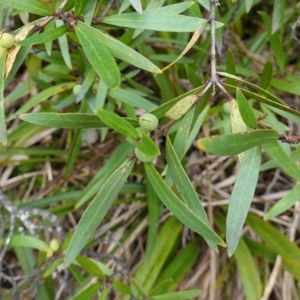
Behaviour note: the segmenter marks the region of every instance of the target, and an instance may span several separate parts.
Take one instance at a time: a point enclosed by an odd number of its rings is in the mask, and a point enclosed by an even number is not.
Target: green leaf
[[[143,260],[136,272],[134,277],[137,284],[141,286],[143,290],[145,295],[149,295],[155,284],[157,279],[164,267],[167,263],[169,258],[176,246],[178,239],[182,230],[182,224],[179,220],[172,216],[166,220],[155,239],[154,242],[150,256],[148,260]],[[164,243],[167,239],[168,243]]]
[[[142,15],[143,11],[142,9],[142,5],[140,0],[129,0],[129,1],[133,7],[138,13]]]
[[[276,60],[281,72],[283,72],[285,65],[286,56],[284,52],[283,47],[282,39],[280,36],[279,32],[277,31],[274,33],[272,33],[272,21],[268,14],[264,12],[261,11],[257,13],[260,14],[266,27],[266,29],[269,41],[271,45],[271,48],[274,53]]]
[[[222,240],[213,230],[200,220],[198,216],[191,211],[174,193],[166,184],[156,170],[152,164],[146,163],[144,165],[148,178],[155,190],[160,199],[163,203],[174,215],[177,218],[184,224],[205,238],[222,246],[225,246],[225,244]]]
[[[71,146],[70,147],[68,153],[67,159],[64,172],[65,178],[69,175],[72,170],[74,166],[77,161],[79,154],[80,156],[80,151],[82,144],[82,134],[81,130],[77,130],[72,137],[72,138],[70,141]]]
[[[130,47],[109,35],[104,33],[103,32],[83,23],[79,21],[77,23],[79,27],[89,31],[91,35],[92,35],[105,46],[112,55],[117,58],[127,62],[137,67],[138,68],[146,70],[150,72],[157,73],[161,73],[161,70],[149,60],[145,57]]]
[[[170,141],[169,137],[167,137],[167,156],[168,166],[171,173],[172,178],[183,200],[193,213],[199,217],[199,219],[209,227],[210,225],[206,213],[196,192],[191,182],[183,168]],[[215,243],[211,243],[214,250],[217,251],[217,246]],[[209,239],[207,242],[210,243]]]
[[[92,65],[96,72],[108,87],[115,89],[120,85],[120,72],[118,67],[115,61],[110,53],[107,49],[105,45],[91,33],[88,26],[81,26],[80,23],[75,27],[75,31],[87,57],[91,65]]]
[[[285,103],[274,95],[270,93],[264,89],[256,85],[242,79],[237,76],[223,72],[216,72],[220,75],[228,78],[232,78],[236,80],[244,83],[250,87],[254,89],[260,93],[265,96],[269,99],[282,105],[288,107]],[[245,95],[247,95],[246,94],[243,89],[241,89]]]
[[[166,112],[165,116],[173,120],[177,120],[181,118],[193,105],[197,100],[197,95],[189,95],[178,102],[169,110]]]
[[[169,10],[169,6],[161,8],[144,10],[143,15],[136,13],[126,13],[118,15],[109,16],[102,19],[103,23],[117,26],[138,29],[161,31],[174,32],[194,32],[202,25],[207,22],[207,20],[183,15],[179,15]],[[222,23],[216,22],[216,29],[224,25]],[[210,28],[207,25],[206,29]]]
[[[172,300],[177,299],[175,300],[186,299],[191,299],[196,297],[200,295],[202,291],[198,290],[186,290],[188,291],[176,292],[161,295],[153,296],[152,296],[148,299],[153,300]]]
[[[58,38],[58,41],[61,52],[61,54],[65,63],[69,69],[72,69],[72,65],[70,52],[69,49],[69,44],[66,33],[64,34]],[[64,26],[64,22],[62,20],[58,19],[56,19],[55,22],[57,28]]]
[[[0,143],[4,144],[5,145],[7,144],[7,140],[6,123],[4,105],[4,71],[6,55],[3,55],[1,59],[0,57]]]
[[[148,155],[152,156],[156,156],[160,155],[160,151],[158,147],[154,142],[147,134],[143,133],[142,137],[140,141],[137,145],[137,148],[142,152]]]
[[[239,111],[243,120],[248,127],[252,128],[256,128],[257,126],[257,122],[253,111],[248,101],[241,91],[241,90],[237,88],[236,91],[236,100],[238,105]]]
[[[269,141],[263,145],[263,147],[271,157],[285,173],[299,181],[300,181],[300,170],[296,163],[293,160],[283,149],[278,142],[273,141]]]
[[[84,256],[78,255],[76,259],[76,262],[86,271],[90,274],[92,274],[98,277],[99,279],[106,280],[106,276],[104,274],[101,269],[93,259],[89,258]]]
[[[88,285],[83,289],[79,292],[74,295],[72,299],[73,300],[81,300],[92,299],[95,294],[101,289],[101,285],[98,283],[92,283]]]
[[[290,208],[298,201],[299,201],[300,189],[300,184],[298,184],[292,189],[270,209],[264,217],[264,220],[268,220],[284,212]]]
[[[46,6],[35,0],[28,0],[24,1],[16,0],[0,0],[0,4],[19,10],[38,15],[43,16],[48,16],[53,14],[52,10],[50,9]]]
[[[49,247],[49,245],[43,241],[37,238],[32,236],[20,235],[13,235],[10,240],[9,246],[20,247],[25,247],[37,249],[41,251],[46,251]],[[4,240],[0,240],[0,244],[4,245],[6,241]]]
[[[245,132],[226,135],[220,135],[204,138],[197,140],[197,146],[204,151],[217,155],[221,156],[225,156],[236,155],[249,149],[272,140],[278,140],[279,136],[276,130],[256,130],[252,131]]]
[[[108,179],[105,183],[100,189],[98,193],[89,205],[84,213],[81,218],[76,228],[69,245],[67,249],[64,261],[64,266],[68,267],[84,247],[89,240],[92,236],[94,232],[101,222],[105,216],[112,203],[115,199],[118,193],[124,184],[132,169],[134,165],[135,161],[134,159],[127,159]]]
[[[284,16],[285,6],[285,0],[275,0],[274,3],[273,10],[272,25],[272,29],[271,33],[273,34],[277,31],[282,28]]]
[[[80,15],[83,11],[88,2],[88,0],[75,0],[75,14],[76,16]]]
[[[159,119],[165,116],[165,113],[169,110],[178,102],[184,98],[190,95],[194,95],[202,90],[204,86],[201,86],[179,96],[163,104],[156,108],[155,107],[151,109],[152,110],[148,112],[151,113],[157,116],[158,120]],[[206,93],[205,95],[207,95]]]
[[[188,1],[176,3],[171,5],[163,6],[161,5],[164,3],[158,4],[156,4],[152,2],[148,5],[146,10],[151,13],[155,13],[155,11],[158,11],[166,14],[170,14],[174,15],[175,14],[179,14],[185,11],[195,4],[196,3],[192,1]]]
[[[69,24],[65,24],[56,28],[37,35],[32,36],[18,42],[17,44],[21,46],[29,46],[35,44],[45,43],[56,39],[60,37],[67,32],[69,28]]]
[[[99,187],[103,185],[115,170],[119,168],[125,161],[127,156],[133,153],[133,146],[127,143],[123,143],[113,152],[108,160],[102,168],[98,172],[88,184],[83,193],[81,197],[75,206],[75,210],[77,210],[85,203],[89,200],[96,195],[99,190]]]
[[[42,91],[37,94],[33,97],[17,110],[11,118],[23,113],[27,111],[36,105],[52,96],[53,96],[66,91],[70,89],[72,89],[75,84],[74,82],[71,82],[67,83],[63,83],[53,86]]]
[[[277,254],[281,256],[283,261],[288,267],[295,278],[299,281],[300,279],[300,259],[299,261],[300,253],[300,249],[295,243],[290,241],[288,237],[287,237],[277,229],[271,225],[266,222],[262,220],[258,217],[250,213],[247,218],[246,222],[270,247],[270,248],[275,250]]]
[[[253,4],[253,0],[248,0],[246,1],[245,2],[246,8],[246,12],[249,13],[249,11],[250,11]]]
[[[93,16],[97,14],[97,10],[98,8],[97,3],[98,5],[97,1],[92,0],[88,0],[88,2],[83,12],[84,18],[84,22],[89,25],[90,25],[93,19]]]
[[[262,283],[260,279],[260,274],[254,260],[253,253],[251,253],[244,240],[240,239],[238,246],[234,255],[235,259],[236,259],[237,265],[239,271],[239,275],[241,278],[245,295],[247,300],[256,300],[261,298],[262,294]]]
[[[300,80],[298,75],[297,75],[292,74],[288,75],[284,78],[279,79],[273,78],[270,83],[272,87],[274,87],[277,89],[285,92],[294,94],[300,96]]]
[[[289,107],[285,104],[284,105],[280,104],[279,103],[269,99],[261,96],[257,94],[252,92],[245,89],[240,88],[244,95],[251,97],[261,102],[276,108],[280,109],[281,111],[285,111],[297,116],[300,116],[300,112],[293,109]],[[235,86],[230,86],[231,87],[235,88]],[[228,87],[229,85],[224,84]]]
[[[154,286],[151,292],[151,296],[158,295],[176,290],[180,283],[184,278],[186,274],[190,272],[197,260],[197,258],[201,251],[198,244],[197,240],[193,240],[193,241],[184,247],[180,252],[176,254],[175,258],[170,261],[167,266],[164,267],[160,275],[156,281]]]
[[[236,73],[236,65],[234,55],[231,49],[228,49],[226,53],[226,69],[227,73],[229,73],[235,75]],[[235,81],[233,78],[227,77],[225,83],[231,85],[235,85]],[[231,88],[227,90],[230,92],[234,89]]]
[[[124,295],[131,295],[132,293],[132,292],[129,286],[120,281],[113,281],[112,284],[115,289],[120,292]]]
[[[228,255],[231,256],[234,252],[238,245],[240,234],[250,207],[257,183],[259,172],[260,165],[261,161],[261,151],[260,147],[256,147],[251,149],[246,152],[236,179],[232,193],[228,210],[226,222],[226,240],[228,247]]]
[[[264,66],[264,68],[262,72],[260,83],[260,87],[264,89],[265,89],[269,86],[270,82],[273,77],[273,66],[274,62],[273,57],[270,57]]]
[[[123,118],[122,118],[115,113],[102,109],[94,111],[100,119],[109,127],[113,129],[117,132],[130,138],[134,140],[139,140],[139,135],[137,131],[133,125],[132,125],[127,121]]]
[[[72,113],[29,113],[27,114],[22,114],[18,117],[23,120],[30,123],[42,126],[54,128],[77,129],[99,128],[107,126],[94,114]]]
[[[131,91],[120,88],[116,90],[110,90],[108,93],[109,96],[116,100],[132,106],[134,107],[141,108],[147,111],[149,111],[156,108],[157,106],[148,100],[133,92]]]

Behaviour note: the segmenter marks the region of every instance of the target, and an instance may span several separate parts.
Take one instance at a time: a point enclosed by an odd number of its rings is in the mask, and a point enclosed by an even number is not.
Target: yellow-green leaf
[[[225,156],[236,155],[258,145],[271,141],[278,140],[279,134],[274,130],[257,130],[253,131],[250,131],[232,134],[226,135],[221,135],[204,138],[197,140],[197,146],[204,151],[217,155],[221,156]]]

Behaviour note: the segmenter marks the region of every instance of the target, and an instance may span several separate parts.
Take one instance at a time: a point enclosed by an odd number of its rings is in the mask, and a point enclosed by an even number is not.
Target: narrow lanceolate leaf
[[[228,255],[231,256],[235,251],[239,241],[239,237],[247,215],[250,207],[251,203],[255,190],[258,178],[261,159],[261,151],[260,147],[255,147],[255,148],[248,150],[245,155],[236,179],[230,201],[226,222],[226,240],[228,247]]]
[[[35,0],[28,0],[24,1],[16,0],[0,0],[0,4],[19,10],[38,15],[42,16],[46,16],[51,15],[54,13],[48,7]]]
[[[158,196],[163,203],[174,215],[177,218],[184,224],[205,238],[221,246],[225,246],[224,241],[194,213],[193,213],[187,205],[182,202],[166,184],[156,170],[152,164],[146,163],[144,165],[147,175],[147,177],[154,188]]]
[[[281,111],[285,111],[290,113],[296,116],[300,116],[300,112],[289,107],[284,104],[285,105],[279,104],[279,103],[269,99],[271,99],[272,98],[267,98],[262,96],[258,94],[245,89],[240,88],[240,89],[243,93],[245,95],[252,98],[257,100],[270,106],[280,109]],[[236,88],[235,86],[225,84],[225,86]],[[283,81],[284,80],[281,80],[280,83],[278,82],[281,86],[282,89]],[[291,90],[290,89],[286,89],[287,92],[291,92]],[[273,79],[272,78],[271,85],[273,81]],[[299,94],[300,96],[300,91]]]
[[[27,114],[20,114],[19,118],[27,122],[38,125],[53,128],[76,129],[99,128],[107,126],[96,116],[92,114],[72,113],[29,113]]]
[[[196,101],[197,100],[197,96],[195,95],[189,95],[178,102],[169,110],[164,115],[173,120],[177,120],[181,118],[192,106]]]
[[[121,78],[119,69],[115,61],[110,53],[107,49],[102,43],[102,42],[95,38],[95,37],[90,31],[90,30],[82,26],[75,27],[75,31],[87,57],[89,61],[99,76],[105,83],[109,88],[115,89],[119,86]]]
[[[113,129],[117,132],[126,136],[127,136],[132,139],[136,140],[140,139],[137,131],[133,125],[132,125],[127,121],[119,116],[115,113],[102,109],[98,110],[96,110],[96,113],[99,118],[109,127]]]
[[[197,140],[197,146],[204,151],[217,155],[222,156],[226,156],[235,155],[245,151],[253,147],[272,141],[278,140],[279,134],[274,130],[257,130],[245,132],[226,135],[221,135],[204,138]]]
[[[158,147],[154,142],[147,134],[143,133],[142,137],[140,141],[137,146],[137,148],[147,155],[156,156],[160,155],[160,151]]]
[[[200,295],[201,294],[201,290],[187,290],[185,291],[169,293],[153,296],[152,296],[148,299],[153,300],[169,300],[173,299],[180,300],[188,299],[192,299]]]
[[[263,145],[264,148],[271,157],[285,173],[297,180],[300,181],[300,170],[296,163],[295,162],[283,149],[278,142],[273,141],[269,141],[269,142]]]
[[[245,1],[246,9],[246,11],[248,14],[253,4],[253,0],[249,0]]]
[[[138,29],[173,32],[194,32],[201,26],[207,22],[207,20],[183,15],[173,14],[169,14],[164,11],[160,11],[160,9],[150,9],[143,12],[143,16],[137,13],[126,13],[118,15],[115,15],[103,18],[102,23],[123,27]],[[216,21],[216,28],[220,27],[224,24],[217,22]]]
[[[273,9],[272,26],[272,34],[273,34],[282,27],[284,14],[285,8],[285,0],[275,0],[274,3]]]
[[[260,274],[258,268],[255,263],[253,255],[250,251],[247,245],[243,239],[241,239],[234,255],[242,282],[245,295],[247,300],[253,300],[260,299],[262,295],[261,296],[262,290],[262,283],[260,279]]]
[[[265,89],[269,86],[271,79],[272,81],[273,75],[273,69],[274,61],[273,57],[270,57],[264,66],[264,68],[262,72],[260,83],[260,87],[264,89]]]
[[[163,71],[167,70],[169,68],[184,56],[194,45],[198,40],[204,29],[207,24],[208,24],[209,20],[208,20],[200,26],[193,35],[191,39],[185,48],[175,61],[174,61],[170,64],[161,70]]]
[[[300,87],[299,83],[300,81],[299,76],[298,76],[295,74],[290,74],[286,76],[284,76],[286,77],[281,79],[273,78],[271,79],[270,84],[273,87],[279,90],[294,94],[300,96]]]
[[[129,1],[133,7],[138,13],[142,15],[143,12],[141,2],[140,0],[129,0]]]
[[[107,34],[103,33],[103,32],[92,27],[82,22],[78,21],[77,26],[83,30],[87,30],[93,35],[95,39],[99,41],[108,49],[112,56],[125,61],[141,69],[147,70],[147,71],[155,73],[161,73],[162,71],[148,59],[130,47],[121,42]]]
[[[248,127],[252,128],[256,128],[257,126],[257,121],[255,117],[254,113],[249,103],[246,98],[243,94],[240,89],[237,89],[236,92],[236,99],[238,106],[240,114],[244,122]]]
[[[71,55],[70,54],[69,47],[69,43],[66,34],[64,34],[58,38],[58,41],[62,56],[65,63],[68,67],[70,69],[72,69]],[[58,19],[56,19],[55,22],[57,28],[58,28],[64,25],[63,21]]]
[[[250,213],[247,218],[246,222],[262,239],[272,250],[273,248],[275,252],[282,257],[283,261],[288,267],[291,274],[299,281],[300,279],[300,259],[299,261],[300,253],[300,249],[295,243],[290,241],[287,236],[286,236],[276,228],[260,218]]]
[[[132,169],[134,165],[135,161],[134,159],[127,159],[108,179],[101,187],[98,193],[89,205],[84,213],[81,218],[76,228],[75,232],[67,249],[64,262],[65,267],[68,267],[84,247],[89,240],[92,236],[94,232],[101,222],[105,216],[112,203],[115,199],[120,190],[124,184]]]
[[[3,55],[1,59],[0,57],[0,143],[4,144],[4,146],[7,142],[6,122],[5,119],[4,100],[4,67],[6,56],[7,55]]]
[[[45,32],[40,34],[29,37],[24,40],[18,42],[18,45],[23,46],[29,46],[35,44],[45,43],[56,39],[60,37],[68,31],[69,25],[70,24],[65,24],[56,28]]]
[[[32,236],[20,235],[14,235],[10,240],[10,241],[9,245],[12,246],[23,247],[27,247],[37,249],[43,251],[47,250],[49,248],[48,244],[41,240],[37,238]],[[0,242],[1,244],[5,243],[5,240],[0,240]]]
[[[20,109],[15,112],[14,116],[25,112],[36,105],[50,97],[68,90],[72,88],[76,84],[73,82],[69,82],[71,83],[64,83],[56,85],[42,91],[33,97],[23,105]]]
[[[167,156],[168,166],[171,173],[171,176],[183,200],[193,213],[197,215],[201,220],[205,224],[210,227],[210,225],[207,216],[199,198],[191,182],[183,168],[170,141],[169,137],[167,137]],[[211,243],[211,247],[217,252],[217,246],[215,243]],[[206,241],[210,244],[210,239]]]
[[[299,201],[300,189],[300,184],[299,184],[296,186],[291,190],[281,199],[270,209],[264,217],[265,220],[268,220],[284,212],[290,208],[298,201]]]
[[[83,11],[85,7],[86,6],[88,1],[86,0],[75,0],[75,15],[80,15]]]
[[[226,77],[231,78],[244,83],[250,87],[254,89],[260,93],[265,96],[269,99],[282,105],[287,107],[286,103],[285,103],[281,100],[275,96],[264,89],[262,88],[239,77],[225,72],[216,72],[220,75]]]

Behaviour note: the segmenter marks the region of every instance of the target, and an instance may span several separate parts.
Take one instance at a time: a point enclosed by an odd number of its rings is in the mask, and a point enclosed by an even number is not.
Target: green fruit
[[[49,244],[49,246],[53,251],[57,251],[58,250],[60,245],[59,246],[59,242],[55,237],[53,240],[52,238]]]
[[[73,93],[76,97],[78,95],[80,91],[82,86],[79,84],[78,84],[74,86],[73,89]]]
[[[151,131],[155,130],[158,126],[158,120],[156,116],[152,114],[147,113],[143,115],[139,118],[139,123],[140,125],[144,130]]]
[[[46,251],[46,257],[48,258],[52,257],[54,253],[53,249],[49,248],[47,248]]]
[[[0,47],[5,48],[7,49],[12,47],[14,44],[14,38],[11,34],[7,33],[2,33],[2,35],[0,37]]]
[[[135,154],[138,159],[143,162],[148,163],[152,162],[156,157],[156,155],[148,155],[141,151],[137,148],[135,148]]]
[[[139,141],[137,140],[132,139],[128,137],[127,136],[126,141],[129,143],[134,146],[138,146],[137,145]],[[143,128],[139,127],[136,128],[136,129],[138,133],[140,138],[142,138],[143,132],[145,132],[145,130]]]
[[[7,50],[8,49],[4,48],[0,47],[0,60],[3,56],[4,58],[5,53],[6,55]]]

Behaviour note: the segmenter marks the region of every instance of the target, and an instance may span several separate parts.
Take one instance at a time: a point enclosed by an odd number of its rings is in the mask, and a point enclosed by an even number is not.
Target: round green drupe
[[[49,244],[49,246],[53,251],[57,251],[58,250],[60,246],[59,242],[55,237],[53,240],[52,238]]]
[[[143,115],[139,118],[139,123],[140,125],[144,130],[151,131],[155,130],[158,126],[159,121],[158,120],[156,116],[152,114],[147,113]]]
[[[2,33],[2,35],[0,37],[0,47],[5,48],[7,49],[12,47],[14,44],[14,38],[11,34],[7,33]]]
[[[135,154],[138,159],[143,162],[148,163],[152,162],[156,157],[154,154],[154,156],[152,155],[148,155],[144,153],[137,148],[135,148]]]
[[[78,84],[74,86],[73,89],[73,93],[76,97],[79,93],[81,88],[81,86],[82,85]]]

